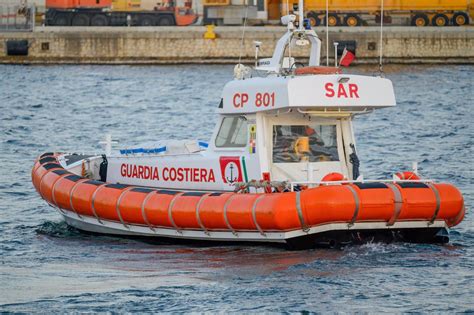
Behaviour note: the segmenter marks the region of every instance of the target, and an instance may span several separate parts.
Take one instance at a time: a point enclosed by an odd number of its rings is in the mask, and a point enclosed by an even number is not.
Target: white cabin
[[[236,66],[235,79],[225,85],[217,112],[219,119],[209,143],[194,141],[166,141],[160,147],[127,149],[107,156],[107,182],[192,191],[231,191],[235,189],[235,183],[266,180],[295,183],[320,181],[325,175],[335,172],[343,174],[346,179],[353,180],[357,173],[352,162],[355,151],[355,140],[352,125],[354,115],[370,112],[375,109],[397,105],[391,81],[381,77],[342,74],[319,65],[321,43],[315,31],[301,28],[295,29],[293,25],[294,18],[287,18],[288,30],[277,44],[273,57],[256,63],[261,77],[252,77],[250,68],[240,65]],[[324,69],[328,74],[299,74],[295,66],[301,64],[285,54],[289,45],[311,45],[309,60],[304,69]],[[99,164],[102,158],[96,157]],[[94,167],[99,167],[97,162]]]

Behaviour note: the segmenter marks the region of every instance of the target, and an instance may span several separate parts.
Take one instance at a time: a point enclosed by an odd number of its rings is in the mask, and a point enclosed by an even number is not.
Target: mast
[[[257,70],[266,71],[269,73],[279,74],[283,68],[283,63],[285,56],[286,49],[290,50],[292,44],[301,45],[307,45],[309,41],[311,45],[309,62],[308,66],[320,66],[320,61],[321,41],[314,30],[310,28],[305,29],[304,22],[304,0],[298,0],[298,9],[291,14],[286,15],[281,18],[282,25],[287,25],[287,30],[284,34],[278,41],[274,49],[272,57],[270,58],[261,59],[261,64],[258,64]],[[294,24],[297,19],[299,19],[299,23],[298,28],[295,29]],[[292,67],[285,69],[285,71],[291,70]],[[290,60],[291,55],[287,58]]]

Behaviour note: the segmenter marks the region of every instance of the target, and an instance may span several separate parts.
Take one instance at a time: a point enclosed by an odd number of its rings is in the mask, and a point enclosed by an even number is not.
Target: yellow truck
[[[384,0],[384,23],[390,23],[395,22],[400,25],[426,26],[430,25],[439,26],[453,25],[457,26],[469,24],[470,18],[474,16],[473,0]],[[279,24],[281,16],[291,13],[298,0],[284,0],[202,0],[203,10],[203,20],[205,24],[226,25],[241,24],[246,13],[250,24]],[[328,25],[333,26],[357,26],[369,24],[373,21],[380,22],[381,0],[328,0],[329,10]],[[305,0],[305,13],[310,22],[314,26],[326,24],[326,0]]]
[[[469,24],[470,17],[473,13],[474,9],[470,0],[384,0],[384,23],[391,23],[393,17],[405,17],[412,26],[450,26],[448,25],[460,26]],[[375,22],[380,22],[381,10],[381,0],[328,0],[329,9],[328,22],[329,26],[358,26],[366,24],[369,19],[375,17]],[[322,24],[326,25],[326,0],[305,0],[305,11],[310,22],[314,26]],[[281,14],[286,14],[287,10],[286,4],[284,2],[281,8]],[[294,3],[290,1],[290,6]]]

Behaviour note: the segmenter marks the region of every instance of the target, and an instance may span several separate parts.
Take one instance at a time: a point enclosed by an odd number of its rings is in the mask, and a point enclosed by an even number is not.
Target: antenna
[[[118,143],[117,141],[113,141],[112,138],[111,134],[106,134],[104,141],[101,141],[98,143],[104,145],[105,149],[105,152],[106,156],[110,156],[112,152],[112,145]]]
[[[326,0],[326,65],[329,66],[329,23],[329,18],[328,14],[329,4],[329,0]]]
[[[380,26],[380,34],[379,53],[379,71],[382,75],[383,71],[383,29],[384,9],[384,0],[381,0],[381,7]]]
[[[248,11],[248,0],[246,0],[246,5],[244,21],[242,33],[240,49],[239,58],[239,63],[238,61],[239,68],[241,64],[241,60],[244,47],[244,42],[246,25],[247,21]]]
[[[334,44],[334,48],[335,60],[335,66],[337,69],[338,65],[338,47],[339,43],[337,42],[332,43]]]
[[[291,62],[291,35],[288,40],[288,56],[290,57],[288,57]],[[290,15],[289,0],[287,0],[287,13],[288,17]],[[290,27],[290,23],[288,23],[288,30]],[[291,64],[290,67],[292,66]]]
[[[262,42],[258,41],[254,41],[255,49],[255,68],[259,67],[258,66],[258,56],[260,47],[262,44]]]
[[[299,0],[299,5],[298,3],[299,9],[299,25],[298,30],[300,31],[304,30],[304,25],[303,27],[304,21],[304,12],[303,14],[304,8],[304,0]]]

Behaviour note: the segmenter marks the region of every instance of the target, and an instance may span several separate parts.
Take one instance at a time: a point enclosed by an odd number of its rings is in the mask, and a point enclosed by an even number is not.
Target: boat
[[[81,230],[94,233],[191,241],[232,242],[258,242],[284,244],[291,248],[303,248],[375,241],[397,241],[439,243],[449,242],[448,230],[462,221],[466,212],[461,192],[454,185],[421,178],[416,166],[410,171],[402,171],[387,179],[366,179],[360,173],[353,123],[357,116],[397,105],[392,82],[385,77],[344,74],[340,67],[320,65],[321,41],[314,30],[296,21],[303,21],[302,8],[298,17],[290,14],[281,19],[288,29],[277,43],[271,58],[257,59],[260,42],[256,44],[256,63],[254,69],[238,64],[234,70],[234,79],[225,85],[217,110],[218,120],[210,141],[188,140],[164,140],[131,148],[112,150],[113,139],[106,137],[104,154],[45,153],[37,157],[32,170],[32,182],[41,197],[62,216],[69,225]],[[307,61],[298,61],[288,53],[293,46],[307,46],[309,53]]]

